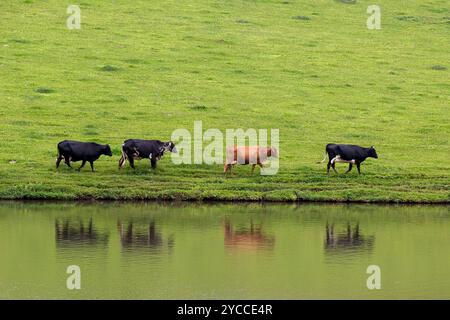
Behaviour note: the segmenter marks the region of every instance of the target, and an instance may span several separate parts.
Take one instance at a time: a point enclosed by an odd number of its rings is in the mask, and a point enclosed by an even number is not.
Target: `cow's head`
[[[103,154],[108,156],[112,156],[112,152],[110,147],[107,143],[107,145],[105,145],[103,150]]]
[[[277,148],[273,147],[270,147],[269,150],[268,154],[270,157],[274,157],[277,158],[278,156],[278,152]]]
[[[377,153],[374,147],[375,146],[371,146],[369,149],[368,156],[374,158],[376,158],[377,160],[378,156]]]
[[[165,142],[163,146],[163,150],[165,151],[174,152],[172,153],[177,153],[177,150],[174,143],[171,141],[167,142]]]

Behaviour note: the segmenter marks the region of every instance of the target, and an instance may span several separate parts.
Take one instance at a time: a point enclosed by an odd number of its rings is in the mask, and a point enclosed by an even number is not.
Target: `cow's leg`
[[[260,168],[260,173],[261,171],[264,167],[264,164],[260,163],[258,164]]]
[[[80,171],[84,166],[86,162],[86,160],[83,160],[81,166],[76,170]]]
[[[93,166],[94,161],[89,161],[92,173],[93,171],[94,173],[94,164]]]
[[[156,169],[157,163],[157,162],[156,158],[151,158],[150,161],[151,161],[151,165],[152,169]]]
[[[127,157],[128,156],[129,163],[131,167],[131,168],[135,169],[134,160],[133,156],[131,154],[131,157],[128,153]]]
[[[352,162],[351,164],[350,162],[348,170],[345,172],[347,173],[351,171],[353,166]]]
[[[232,165],[233,164],[225,164],[224,169],[224,173],[228,172],[229,170],[231,173]]]
[[[338,172],[335,167],[335,163],[334,161],[331,165],[332,168],[335,173],[338,174]]]
[[[357,169],[359,174],[361,174],[360,169],[360,163],[358,162],[356,163]]]
[[[122,154],[121,158],[119,160],[119,169],[120,169],[124,166],[125,160],[126,160],[124,155]]]
[[[329,162],[327,164],[327,174],[331,173],[330,172],[331,162],[329,159]]]
[[[71,157],[69,156],[64,156],[64,158],[65,162],[68,167],[72,168],[70,162]]]
[[[326,233],[327,243],[331,243],[332,239],[333,239],[334,231],[334,224],[329,225],[327,221],[326,228]]]
[[[58,154],[58,157],[56,161],[56,167],[58,170],[59,166],[59,165],[61,161],[64,157],[60,154]]]

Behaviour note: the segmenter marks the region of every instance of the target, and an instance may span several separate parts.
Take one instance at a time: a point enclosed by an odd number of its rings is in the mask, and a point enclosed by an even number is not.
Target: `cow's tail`
[[[59,166],[59,164],[63,157],[58,144],[58,149],[56,161],[56,168],[60,167]]]
[[[127,159],[127,155],[124,149],[125,144],[122,144],[122,154],[120,159],[119,160],[119,168],[120,170],[123,166],[124,167],[126,159]]]
[[[57,153],[56,163],[56,167],[58,170],[61,161],[63,160],[61,159],[65,159],[65,160],[67,164],[67,161],[64,155],[64,152],[62,144],[64,142],[60,142],[59,144],[58,142],[57,148],[58,152]],[[70,155],[68,161],[70,162]]]
[[[72,149],[71,149],[69,144],[66,144],[66,147],[70,150],[64,150],[64,148],[63,143],[66,141],[61,141],[63,142],[58,143],[57,148],[57,161],[63,158],[65,158],[64,155],[64,153],[72,153]],[[65,151],[67,152],[64,152]]]
[[[58,158],[63,155],[63,145],[62,147],[63,142],[59,142],[57,146],[58,153],[57,156]]]
[[[327,155],[326,151],[325,154],[325,155],[322,161],[315,162],[318,164],[323,163],[324,163],[326,159]]]

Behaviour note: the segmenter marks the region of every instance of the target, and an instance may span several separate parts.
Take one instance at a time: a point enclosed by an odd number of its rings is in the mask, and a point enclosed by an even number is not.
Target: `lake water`
[[[395,206],[306,204],[298,205],[224,204],[90,203],[40,203],[0,202],[0,298],[13,299],[59,298],[188,299],[311,299],[322,298],[345,299],[450,298],[450,206]],[[78,265],[81,271],[81,290],[69,290],[66,286],[68,265]],[[369,276],[366,272],[368,265],[378,265],[381,271],[381,290],[368,290],[366,283]]]

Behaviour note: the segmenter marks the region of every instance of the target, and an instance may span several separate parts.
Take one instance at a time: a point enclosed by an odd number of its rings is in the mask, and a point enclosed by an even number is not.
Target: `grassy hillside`
[[[74,1],[7,0],[0,2],[0,198],[62,198],[145,199],[302,200],[450,202],[449,122],[450,82],[450,3],[444,0],[396,1],[381,0],[382,30],[366,29],[367,7],[372,1],[295,1],[209,1],[203,0],[177,1],[117,0],[111,5],[99,0],[81,1],[82,30],[68,30],[66,26],[66,7]],[[275,176],[250,175],[248,166],[237,167],[235,176],[223,177],[220,165],[174,165],[168,156],[161,161],[156,171],[150,170],[148,161],[141,161],[135,173],[129,167],[119,173],[117,166],[122,141],[127,138],[169,139],[173,130],[183,127],[192,131],[194,120],[203,120],[203,128],[278,128],[280,132],[280,172]],[[114,156],[96,161],[96,174],[87,167],[80,173],[63,166],[58,172],[54,166],[57,142],[66,138],[112,144]],[[369,159],[362,165],[363,176],[355,173],[327,176],[325,166],[314,163],[323,158],[325,145],[330,142],[376,146],[379,160]],[[342,174],[347,166],[337,165]]]

